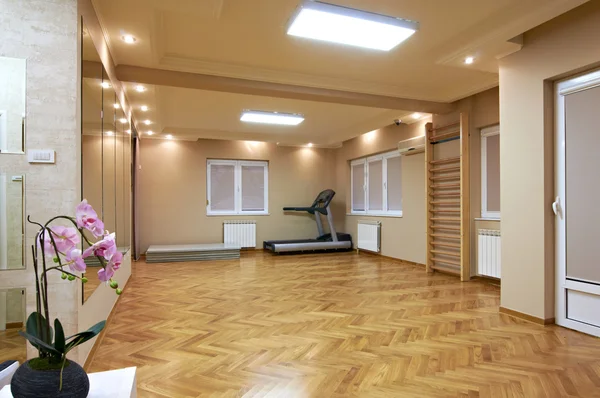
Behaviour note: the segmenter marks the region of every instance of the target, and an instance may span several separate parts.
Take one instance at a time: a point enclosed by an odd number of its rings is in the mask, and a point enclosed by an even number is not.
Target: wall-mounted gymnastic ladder
[[[469,178],[469,120],[468,113],[460,113],[459,122],[434,128],[432,123],[426,124],[426,150],[427,202],[427,272],[443,272],[460,276],[462,281],[470,280],[470,252],[469,245],[470,241]],[[453,156],[446,156],[453,151],[441,151],[443,145],[454,148]],[[459,149],[454,149],[455,144],[449,144],[455,141],[460,141]]]

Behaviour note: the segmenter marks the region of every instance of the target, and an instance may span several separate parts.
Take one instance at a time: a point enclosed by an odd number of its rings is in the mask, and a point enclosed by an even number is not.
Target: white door
[[[555,155],[556,199],[552,206],[556,217],[556,324],[600,337],[600,171],[600,71],[556,83],[556,130]]]

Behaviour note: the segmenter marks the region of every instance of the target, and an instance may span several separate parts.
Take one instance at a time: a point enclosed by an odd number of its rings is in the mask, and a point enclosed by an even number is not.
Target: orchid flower
[[[91,205],[90,206],[85,198],[76,208],[76,223],[79,228],[83,228],[91,232],[96,238],[101,238],[104,234],[104,223],[99,219],[97,214]]]
[[[59,253],[65,254],[81,242],[77,229],[72,227],[54,226],[46,230],[43,238],[44,252],[47,257],[55,257],[57,254],[54,246],[52,243],[52,237],[54,242]],[[42,238],[40,234],[38,245],[42,242]]]
[[[112,277],[114,275],[115,271],[119,269],[122,262],[123,256],[121,252],[117,250],[116,246],[113,246],[105,252],[105,257],[107,261],[105,268],[99,270],[98,275],[99,279],[104,282],[108,282]]]
[[[66,254],[66,259],[67,263],[66,263],[73,272],[85,272],[87,267],[81,250],[73,248]]]
[[[106,236],[101,240],[95,243],[83,252],[83,257],[86,258],[93,254],[94,255],[100,257],[106,257],[106,252],[114,246],[116,250],[115,237],[115,232]]]

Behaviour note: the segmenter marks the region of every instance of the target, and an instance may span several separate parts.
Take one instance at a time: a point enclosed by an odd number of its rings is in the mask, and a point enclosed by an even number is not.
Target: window
[[[207,160],[207,215],[240,215],[244,214],[253,215],[268,214],[268,162],[257,161],[212,160]]]
[[[402,195],[401,172],[402,160],[400,154],[396,151],[384,154],[355,160],[351,162],[351,213],[356,214],[402,216]]]
[[[500,132],[499,125],[495,125],[481,130],[481,191],[482,195],[481,202],[481,218],[500,218]]]

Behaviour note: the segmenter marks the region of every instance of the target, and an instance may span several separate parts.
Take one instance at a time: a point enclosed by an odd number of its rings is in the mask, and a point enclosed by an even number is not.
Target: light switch
[[[32,149],[28,151],[28,163],[40,163],[51,164],[55,163],[55,150],[38,150]]]

